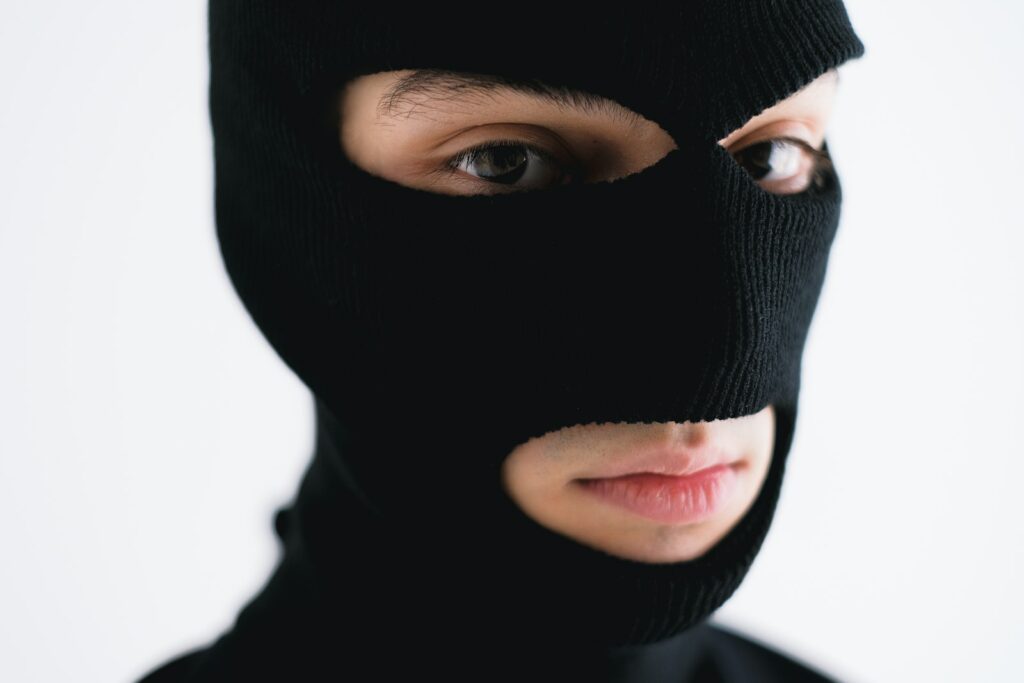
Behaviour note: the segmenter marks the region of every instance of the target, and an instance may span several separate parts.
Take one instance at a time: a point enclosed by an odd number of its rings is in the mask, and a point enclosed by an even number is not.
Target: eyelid
[[[810,154],[814,157],[817,163],[830,157],[822,148],[816,147],[807,141],[797,137],[786,135],[779,135],[756,140],[737,149],[730,149],[729,152],[735,154],[743,151],[755,145],[770,142],[783,141],[794,144]]]
[[[462,149],[451,157],[446,163],[454,167],[457,162],[461,162],[472,155],[491,148],[497,148],[507,146],[522,147],[534,152],[545,159],[562,163],[556,155],[541,147],[531,142],[520,139],[499,137],[486,140]]]
[[[774,144],[778,141],[784,141],[795,145],[811,156],[808,184],[805,188],[795,192],[776,192],[772,194],[784,196],[813,193],[820,189],[819,183],[828,181],[828,176],[832,171],[830,154],[823,148],[818,148],[804,140],[796,137],[783,135],[754,142],[750,145],[760,144],[765,141]],[[733,154],[741,152],[747,147],[744,147]]]
[[[820,147],[816,147],[802,138],[784,135],[777,135],[755,140],[739,149],[729,149],[720,143],[715,145],[716,151],[729,161],[730,172],[738,176],[743,184],[760,193],[773,203],[798,203],[808,205],[816,205],[829,201],[838,180],[830,153],[827,147],[827,136],[823,139]],[[783,140],[795,144],[812,155],[811,176],[809,185],[804,189],[794,192],[776,192],[766,187],[739,163],[737,155],[751,146],[778,140]]]
[[[466,159],[479,152],[492,148],[499,148],[505,146],[519,147],[529,150],[546,161],[560,167],[568,177],[578,178],[583,170],[580,164],[574,160],[568,162],[560,158],[559,154],[552,152],[532,141],[520,138],[501,136],[487,139],[462,149],[446,159],[442,166],[437,172],[463,179],[458,166]],[[491,185],[486,180],[469,176],[465,176],[467,182],[478,185]]]
[[[755,142],[778,137],[791,137],[802,138],[806,141],[815,141],[824,137],[821,122],[814,119],[808,119],[783,116],[772,121],[765,122],[740,136],[725,146],[724,142],[728,137],[718,141],[728,149],[736,149],[745,147]],[[734,135],[740,131],[734,131]]]

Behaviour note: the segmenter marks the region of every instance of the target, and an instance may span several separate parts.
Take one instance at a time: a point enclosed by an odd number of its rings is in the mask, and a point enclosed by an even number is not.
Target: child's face
[[[677,146],[675,141],[659,126],[611,100],[595,97],[552,99],[487,82],[486,77],[461,81],[448,73],[432,80],[404,80],[415,72],[404,69],[353,78],[342,91],[339,102],[341,146],[351,160],[366,171],[404,185],[451,195],[534,190],[569,182],[593,182],[626,176],[652,165]],[[576,424],[531,440],[513,449],[502,465],[502,485],[520,508],[539,523],[585,544],[621,556],[648,562],[674,562],[699,557],[733,529],[756,499],[768,471],[775,438],[775,411],[770,405],[755,414],[712,422]],[[766,190],[784,194],[805,190],[816,176],[813,150],[821,149],[838,82],[834,69],[753,118],[719,142],[747,167]],[[691,468],[708,470],[701,476],[617,478],[625,472],[652,472],[661,467]],[[472,147],[501,140],[501,147],[467,153]],[[790,140],[761,146],[779,137]]]

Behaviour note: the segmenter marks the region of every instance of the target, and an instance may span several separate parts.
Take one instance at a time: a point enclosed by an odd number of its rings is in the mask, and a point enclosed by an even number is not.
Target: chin
[[[674,563],[693,560],[705,555],[717,542],[722,535],[714,534],[704,523],[685,527],[659,526],[644,534],[633,534],[627,539],[613,539],[603,538],[600,542],[588,544],[607,553],[636,561],[651,563]]]

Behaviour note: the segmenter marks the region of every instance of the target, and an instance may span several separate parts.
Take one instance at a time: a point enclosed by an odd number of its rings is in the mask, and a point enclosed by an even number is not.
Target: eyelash
[[[506,147],[519,147],[527,150],[551,163],[562,165],[562,161],[550,153],[523,140],[511,138],[495,138],[472,146],[463,150],[445,162],[443,172],[453,175],[458,174],[458,168],[464,161],[472,159],[477,155],[490,149]],[[812,168],[812,176],[807,188],[802,192],[808,192],[821,188],[826,181],[831,168],[831,157],[827,151],[816,148],[802,139],[790,136],[778,136],[756,141],[733,154],[738,154],[760,144],[782,142],[794,144],[812,156],[813,161]],[[480,179],[479,183],[488,181]]]
[[[461,151],[445,163],[445,169],[454,173],[462,162],[475,156],[480,153],[493,148],[512,147],[519,147],[528,150],[547,161],[562,165],[562,161],[550,153],[523,140],[511,138],[497,138],[483,142],[465,149]]]
[[[832,162],[830,154],[826,150],[816,148],[804,140],[796,137],[788,136],[777,136],[756,141],[732,154],[736,155],[760,144],[783,142],[793,144],[808,153],[812,157],[811,177],[807,187],[797,194],[803,194],[821,190],[827,182],[832,171]]]

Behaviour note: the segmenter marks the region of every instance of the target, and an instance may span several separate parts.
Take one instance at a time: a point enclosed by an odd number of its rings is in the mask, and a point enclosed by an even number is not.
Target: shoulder
[[[744,681],[770,683],[837,683],[837,679],[832,677],[810,664],[780,650],[764,641],[743,632],[739,629],[716,622],[706,624],[706,644],[721,674],[721,679],[727,681]]]

